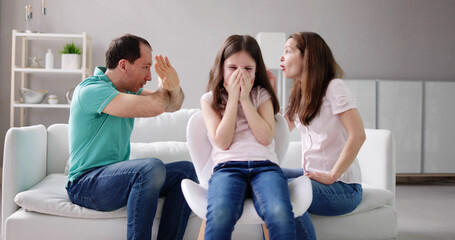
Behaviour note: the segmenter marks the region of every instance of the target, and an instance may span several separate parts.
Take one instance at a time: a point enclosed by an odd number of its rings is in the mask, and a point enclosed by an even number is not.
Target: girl
[[[344,83],[340,78],[343,74],[341,69],[335,60],[329,47],[318,34],[310,32],[293,33],[288,39],[284,48],[284,54],[281,58],[281,67],[285,77],[294,80],[285,117],[288,121],[289,131],[297,127],[301,134],[302,144],[302,169],[283,169],[286,176],[292,178],[304,174],[311,179],[313,191],[313,200],[307,212],[295,220],[298,239],[316,239],[313,225],[308,213],[319,215],[330,216],[346,214],[354,210],[360,202],[362,197],[361,176],[359,165],[356,157],[366,137],[363,124],[352,97]]]
[[[251,195],[258,214],[263,218],[270,233],[270,239],[295,239],[295,229],[287,182],[286,178],[277,163],[277,157],[275,153],[274,132],[274,116],[279,110],[279,103],[267,76],[266,70],[259,46],[255,39],[247,35],[232,35],[225,40],[218,53],[211,71],[206,93],[201,97],[201,106],[210,141],[213,146],[211,156],[215,164],[208,188],[208,208],[205,235],[205,239],[230,239],[235,224],[242,214],[244,201],[247,196]]]

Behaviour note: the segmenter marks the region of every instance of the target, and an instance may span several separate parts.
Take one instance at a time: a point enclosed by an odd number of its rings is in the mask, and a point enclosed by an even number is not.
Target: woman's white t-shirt
[[[297,115],[294,119],[294,123],[299,130],[301,135],[302,149],[302,166],[305,172],[330,172],[338,159],[345,145],[348,135],[337,114],[339,114],[356,107],[353,97],[344,83],[342,79],[334,79],[329,84],[319,112],[314,119],[310,122],[309,126],[306,126],[301,123]],[[361,183],[361,172],[357,157],[349,168],[338,180],[347,183]]]

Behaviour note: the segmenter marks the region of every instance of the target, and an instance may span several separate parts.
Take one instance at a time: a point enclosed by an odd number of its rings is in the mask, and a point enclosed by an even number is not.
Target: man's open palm
[[[161,80],[161,84],[163,88],[169,91],[173,91],[180,88],[178,75],[176,71],[170,63],[168,58],[165,55],[164,59],[162,55],[155,55],[155,59],[156,61],[154,65],[156,71],[158,75]]]

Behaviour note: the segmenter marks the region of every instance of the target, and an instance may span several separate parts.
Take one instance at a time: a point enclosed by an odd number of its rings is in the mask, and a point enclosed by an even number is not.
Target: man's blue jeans
[[[295,218],[295,224],[297,236],[297,239],[316,239],[314,227],[311,219],[309,213],[317,215],[328,216],[334,216],[346,214],[351,212],[360,204],[362,197],[362,188],[360,184],[349,184],[338,181],[329,185],[323,184],[313,180],[311,180],[313,192],[313,200],[308,210],[301,216]],[[285,175],[290,180],[291,180],[304,174],[303,169],[302,168],[294,169],[282,168]]]
[[[183,239],[188,219],[191,212],[183,196],[180,184],[183,179],[187,178],[198,181],[192,163],[186,161],[163,164],[161,160],[154,158],[145,159],[129,160],[97,168],[83,174],[69,184],[67,190],[70,200],[74,203],[84,207],[101,211],[112,211],[127,206],[127,239],[151,239],[151,231],[159,197],[166,196],[163,207],[158,234],[158,239]]]
[[[208,208],[205,236],[205,240],[216,239],[214,240],[231,239],[235,224],[242,214],[244,202],[247,196],[251,195],[258,215],[265,221],[270,234],[270,239],[295,239],[295,234],[294,217],[290,201],[287,180],[279,166],[270,161],[258,161],[238,162],[232,161],[219,164],[214,168],[214,172],[209,182],[208,193]]]

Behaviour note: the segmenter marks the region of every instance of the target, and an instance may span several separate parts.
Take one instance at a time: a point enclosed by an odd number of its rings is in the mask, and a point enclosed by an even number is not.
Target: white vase
[[[53,69],[53,58],[54,60],[53,54],[51,50],[52,49],[48,49],[48,51],[45,56],[45,69]]]
[[[80,64],[81,60],[81,55],[79,54],[62,54],[61,63],[61,68],[64,69],[68,70],[73,69],[79,69],[81,68]]]

